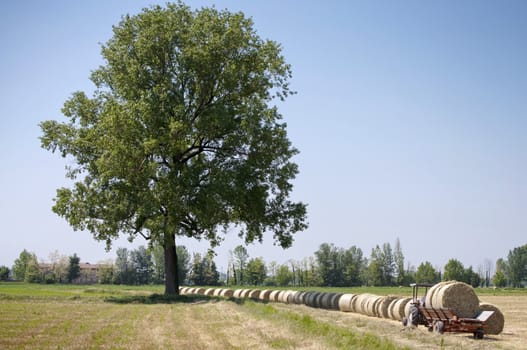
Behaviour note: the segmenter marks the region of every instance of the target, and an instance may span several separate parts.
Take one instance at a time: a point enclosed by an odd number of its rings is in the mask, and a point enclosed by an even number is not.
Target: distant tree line
[[[218,271],[212,255],[195,253],[191,256],[185,245],[177,247],[179,279],[183,284],[209,286],[224,284],[231,285],[274,286],[295,286],[304,287],[313,286],[344,287],[367,286],[390,286],[407,285],[411,283],[436,283],[442,280],[455,280],[462,281],[475,287],[525,287],[527,280],[527,244],[510,250],[507,259],[497,259],[494,275],[491,275],[492,263],[488,260],[475,271],[472,266],[466,267],[457,259],[450,259],[441,270],[427,261],[420,263],[416,268],[406,263],[399,239],[397,239],[393,247],[389,242],[374,246],[368,258],[359,247],[353,246],[346,249],[327,243],[321,244],[313,256],[307,257],[300,261],[290,260],[286,263],[280,264],[274,262],[266,263],[262,257],[251,258],[244,246],[240,245],[230,251],[227,273],[222,276]],[[125,284],[134,285],[163,283],[165,274],[163,248],[159,246],[147,248],[141,246],[136,249],[117,248],[115,260],[98,264],[97,282],[107,284]],[[0,265],[0,280],[12,279],[29,282],[44,283],[72,283],[80,276],[79,257],[75,254],[68,257],[60,255],[56,252],[50,255],[50,263],[39,263],[34,253],[23,250],[11,269]]]

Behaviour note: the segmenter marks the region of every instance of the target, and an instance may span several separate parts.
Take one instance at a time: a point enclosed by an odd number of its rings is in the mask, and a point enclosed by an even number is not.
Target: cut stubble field
[[[42,292],[29,296],[19,292],[12,294],[0,283],[0,349],[220,349],[439,349],[524,349],[527,338],[527,295],[501,296],[486,295],[480,298],[499,306],[505,315],[506,322],[504,332],[496,336],[487,336],[482,340],[475,340],[466,334],[449,334],[441,335],[430,333],[422,327],[415,329],[404,328],[397,322],[349,313],[310,308],[306,306],[210,298],[189,298],[182,301],[160,298],[149,298],[147,290],[104,289],[90,288],[53,293],[53,286],[49,295]]]

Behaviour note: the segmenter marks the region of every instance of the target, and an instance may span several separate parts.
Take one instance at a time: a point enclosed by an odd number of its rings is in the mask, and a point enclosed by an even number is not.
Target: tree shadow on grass
[[[220,299],[212,297],[199,295],[175,295],[153,294],[150,295],[141,295],[119,296],[111,296],[104,299],[105,302],[119,304],[174,304],[178,303],[189,304],[199,304],[203,303],[216,302]]]

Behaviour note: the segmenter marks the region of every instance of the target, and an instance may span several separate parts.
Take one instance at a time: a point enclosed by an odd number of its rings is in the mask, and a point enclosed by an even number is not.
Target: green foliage
[[[292,273],[287,265],[280,265],[277,270],[275,278],[275,284],[278,286],[287,286],[291,283],[292,279]]]
[[[502,288],[506,286],[507,284],[507,280],[505,274],[501,271],[496,271],[493,278],[493,283],[495,287]]]
[[[439,282],[440,280],[440,273],[434,268],[430,262],[426,261],[427,262],[422,263],[418,266],[417,270],[415,273],[415,282],[418,283],[427,283],[434,284]]]
[[[193,259],[192,265],[189,278],[190,282],[194,284],[200,286],[212,286],[219,285],[219,273],[212,257],[208,254],[202,257],[200,253],[195,253]]]
[[[80,276],[80,259],[75,252],[74,255],[69,257],[69,263],[67,273],[67,279],[69,283],[71,283],[77,278]]]
[[[25,276],[27,268],[28,262],[33,258],[34,254],[29,253],[25,248],[20,254],[18,258],[14,261],[13,269],[13,279],[21,281],[25,280]]]
[[[181,245],[180,245],[176,247],[176,251],[178,258],[178,279],[181,283],[182,282],[186,280],[190,269],[190,254],[186,247]],[[164,273],[164,268],[163,271]]]
[[[68,122],[46,121],[40,123],[42,147],[71,160],[67,175],[75,181],[72,188],[58,188],[53,211],[66,219],[74,229],[91,231],[95,239],[110,243],[124,233],[132,240],[139,234],[162,246],[174,247],[174,235],[206,239],[214,247],[222,241],[219,232],[233,224],[238,226],[246,242],[261,241],[265,231],[271,231],[280,246],[289,247],[293,240],[293,234],[306,228],[306,205],[288,200],[298,167],[289,160],[298,152],[287,139],[286,126],[272,101],[276,98],[285,99],[291,92],[287,83],[292,74],[277,43],[259,38],[251,20],[242,14],[208,8],[193,11],[181,3],[151,7],[134,16],[125,16],[113,29],[113,37],[102,46],[103,65],[94,71],[91,78],[97,89],[91,98],[83,92],[76,92],[65,103],[62,111]]]
[[[443,279],[445,281],[451,280],[464,281],[465,279],[465,270],[463,265],[459,260],[455,259],[450,259],[447,263],[444,268]]]
[[[7,281],[9,278],[10,273],[10,269],[6,266],[0,266],[0,281]]]
[[[247,264],[246,273],[246,279],[248,284],[256,286],[263,284],[266,278],[266,268],[264,260],[261,258],[254,258],[249,260]]]
[[[527,244],[513,249],[509,253],[507,259],[507,273],[510,281],[513,287],[523,287],[525,282],[527,282]]]

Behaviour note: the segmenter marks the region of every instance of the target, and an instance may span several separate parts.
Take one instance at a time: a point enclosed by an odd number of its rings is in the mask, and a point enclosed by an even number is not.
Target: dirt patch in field
[[[301,305],[272,304],[278,308],[285,309],[303,314],[308,314],[317,319],[346,327],[357,332],[371,333],[387,339],[402,346],[406,346],[412,349],[467,349],[471,350],[492,349],[522,350],[526,348],[527,336],[527,297],[509,296],[485,296],[480,299],[498,306],[505,316],[505,326],[503,332],[498,335],[487,335],[481,340],[473,339],[472,334],[462,333],[457,334],[451,333],[446,333],[442,335],[433,333],[421,326],[413,329],[404,327],[398,322],[379,318],[363,316],[359,314],[311,308]]]

